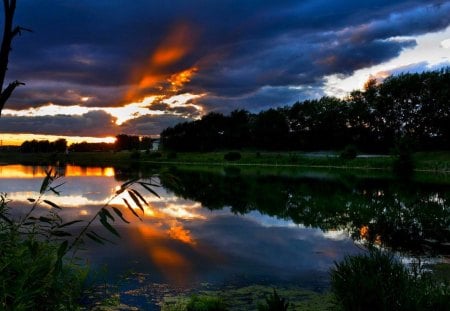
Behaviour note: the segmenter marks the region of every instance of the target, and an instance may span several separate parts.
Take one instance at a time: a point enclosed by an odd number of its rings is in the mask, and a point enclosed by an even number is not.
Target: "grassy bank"
[[[122,151],[124,152],[96,152],[61,154],[47,154],[43,153],[33,154],[0,152],[0,163],[9,164],[43,165],[53,163],[68,163],[76,165],[93,165],[97,166],[118,165],[133,163],[146,163],[202,165],[206,164],[211,165],[255,166],[292,167],[314,167],[377,170],[391,170],[395,160],[395,156],[385,155],[359,156],[350,160],[342,159],[338,155],[330,153],[324,154],[315,154],[299,152],[273,152],[239,151],[240,158],[233,161],[228,161],[224,159],[228,152],[189,153],[155,152],[147,153]],[[450,152],[421,152],[413,155],[413,160],[416,171],[450,173]]]

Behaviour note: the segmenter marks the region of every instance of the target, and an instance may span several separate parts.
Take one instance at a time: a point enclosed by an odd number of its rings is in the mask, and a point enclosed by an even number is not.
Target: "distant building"
[[[159,149],[160,143],[160,139],[158,138],[153,140],[152,141],[152,146],[151,151],[158,151]]]

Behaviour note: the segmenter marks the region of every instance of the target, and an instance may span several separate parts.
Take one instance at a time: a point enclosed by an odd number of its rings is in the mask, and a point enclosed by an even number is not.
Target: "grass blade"
[[[141,209],[144,214],[144,209],[139,199],[132,191],[128,190],[128,193],[137,206]]]
[[[130,211],[138,218],[142,221],[142,220],[130,204],[124,197],[123,200],[127,206]]]
[[[130,223],[130,222],[126,220],[123,216],[122,212],[117,208],[115,207],[111,207],[116,214],[116,215],[120,217],[122,221],[126,223]]]
[[[47,200],[43,200],[43,202],[57,209],[61,210],[61,206],[60,208],[58,205],[51,201]]]

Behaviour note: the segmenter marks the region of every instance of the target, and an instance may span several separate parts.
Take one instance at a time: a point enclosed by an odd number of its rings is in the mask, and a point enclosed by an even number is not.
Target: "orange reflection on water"
[[[64,176],[71,177],[79,176],[94,177],[112,177],[115,175],[114,168],[112,167],[84,167],[68,165],[65,168],[64,172]]]
[[[44,177],[45,175],[45,167],[35,166],[12,165],[4,165],[0,166],[0,179],[5,178],[29,178]]]
[[[173,249],[166,247],[162,245],[155,245],[149,249],[149,254],[153,262],[166,277],[172,281],[178,284],[184,284],[190,279],[190,275],[192,271],[191,265],[187,259],[179,253]]]
[[[168,278],[173,282],[178,284],[182,284],[189,279],[189,275],[191,272],[191,263],[181,254],[175,250],[166,246],[169,242],[170,238],[165,231],[165,225],[162,221],[155,223],[143,223],[138,226],[138,235],[132,235],[134,242],[141,248],[145,248],[148,255],[153,264]]]
[[[90,177],[111,177],[115,176],[115,172],[113,167],[84,167],[71,165],[55,167],[49,166],[35,166],[13,165],[0,165],[0,179],[13,178],[42,178],[46,176],[45,172],[51,169],[61,175],[67,177],[75,177],[79,176]]]

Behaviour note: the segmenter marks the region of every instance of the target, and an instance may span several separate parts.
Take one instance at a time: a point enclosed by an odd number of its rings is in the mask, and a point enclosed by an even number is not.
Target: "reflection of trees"
[[[290,178],[271,175],[250,176],[233,173],[222,174],[206,172],[176,170],[172,173],[180,179],[178,188],[168,184],[162,179],[163,185],[181,197],[198,201],[208,208],[216,210],[229,205],[234,213],[246,213],[253,210],[257,210],[264,214],[291,220],[298,224],[329,230],[347,230],[354,239],[364,239],[370,242],[380,243],[398,250],[404,250],[421,253],[435,251],[448,254],[450,250],[445,245],[450,242],[450,193],[443,187],[418,183],[400,184],[394,180],[384,179],[380,180],[346,179]]]

